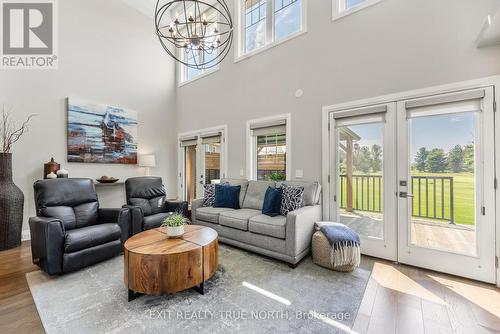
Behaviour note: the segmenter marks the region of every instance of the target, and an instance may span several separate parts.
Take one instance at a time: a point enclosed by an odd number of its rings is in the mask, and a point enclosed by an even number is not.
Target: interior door
[[[396,224],[397,220],[395,176],[396,169],[395,160],[395,103],[390,103],[346,110],[341,110],[330,113],[330,160],[331,176],[330,189],[333,199],[330,203],[331,219],[344,224],[357,231],[361,239],[361,249],[363,254],[374,256],[391,260],[396,260],[397,252],[397,235]]]
[[[495,283],[495,244],[494,133],[493,88],[489,87],[475,90],[464,91],[399,102],[397,106],[398,112],[397,129],[398,141],[398,177],[399,237],[398,258],[400,262],[488,282]]]

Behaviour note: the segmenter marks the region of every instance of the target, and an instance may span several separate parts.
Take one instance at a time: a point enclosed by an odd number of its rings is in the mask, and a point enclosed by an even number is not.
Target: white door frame
[[[383,237],[382,239],[360,235],[362,251],[364,254],[394,261],[397,259],[397,230],[394,224],[389,223],[397,220],[397,201],[395,196],[396,188],[396,179],[390,176],[396,174],[396,147],[394,139],[396,135],[396,109],[395,103],[389,103],[385,104],[369,106],[373,107],[386,106],[386,111],[384,117],[383,148],[383,201]],[[335,128],[335,119],[334,117],[335,111],[330,114],[330,174],[329,192],[334,197],[330,202],[329,212],[331,213],[331,217],[337,217],[338,204],[340,187],[336,173],[338,169],[338,158],[337,154],[338,142],[338,137]],[[341,112],[356,112],[358,108],[339,110]]]
[[[364,107],[376,104],[393,103],[398,101],[417,98],[432,95],[448,93],[460,90],[464,90],[482,88],[490,86],[494,86],[495,101],[500,101],[500,75],[488,77],[448,84],[430,87],[381,96],[368,98],[326,106],[322,107],[322,169],[323,203],[323,217],[328,220],[330,216],[330,204],[333,198],[330,192],[330,162],[329,123],[329,113],[340,110]],[[500,197],[496,189],[496,197],[495,214],[496,258],[500,257]],[[500,133],[500,117],[495,116],[495,131],[496,135],[495,156],[495,165],[496,175],[500,175],[500,143],[498,137]],[[496,283],[500,288],[500,268],[497,268]]]
[[[178,157],[178,196],[181,200],[185,200],[184,181],[185,162],[184,155],[185,149],[180,146],[181,138],[196,136],[198,137],[198,145],[201,145],[201,137],[205,134],[210,134],[216,132],[221,132],[221,172],[221,178],[227,176],[227,166],[228,158],[227,160],[228,144],[228,126],[226,124],[207,128],[179,133],[177,137]],[[196,164],[197,168],[196,185],[198,189],[199,172],[202,165],[197,151],[197,159]],[[197,197],[201,196],[197,191]]]

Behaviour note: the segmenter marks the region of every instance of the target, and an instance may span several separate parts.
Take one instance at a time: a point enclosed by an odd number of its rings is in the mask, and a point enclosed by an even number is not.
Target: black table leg
[[[134,291],[130,289],[128,289],[128,302],[130,302],[140,297],[141,295],[142,297],[142,294]]]
[[[194,290],[203,295],[204,295],[204,282],[203,282],[198,286],[193,287]]]

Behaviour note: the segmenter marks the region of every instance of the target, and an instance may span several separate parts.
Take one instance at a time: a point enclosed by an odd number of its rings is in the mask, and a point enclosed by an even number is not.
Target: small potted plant
[[[183,235],[184,233],[184,225],[188,224],[188,219],[181,214],[179,213],[174,213],[164,219],[161,226],[166,227],[168,236],[171,238],[179,237]]]

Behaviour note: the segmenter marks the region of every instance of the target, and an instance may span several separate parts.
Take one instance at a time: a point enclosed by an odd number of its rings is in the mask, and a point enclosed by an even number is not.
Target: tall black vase
[[[0,153],[0,250],[4,250],[16,247],[21,244],[21,236],[23,220],[24,196],[22,192],[14,183],[12,177],[12,154],[8,153]]]

